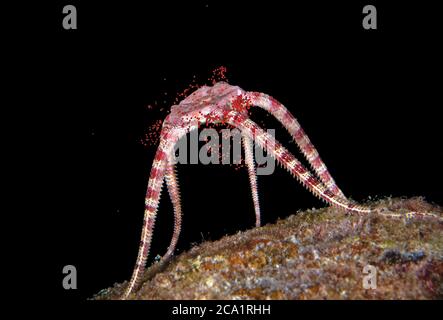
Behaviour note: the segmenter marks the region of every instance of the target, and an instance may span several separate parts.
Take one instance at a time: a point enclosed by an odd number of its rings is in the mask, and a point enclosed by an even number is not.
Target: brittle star
[[[269,153],[313,194],[333,206],[343,209],[349,213],[362,214],[376,213],[391,218],[415,217],[436,219],[442,221],[441,217],[429,212],[421,212],[395,213],[354,203],[347,199],[337,185],[314,147],[296,119],[283,105],[270,96],[260,92],[246,92],[239,87],[230,85],[225,82],[219,82],[211,87],[205,86],[200,88],[176,105],[172,106],[170,114],[165,118],[160,136],[160,142],[152,166],[146,194],[144,220],[139,251],[135,267],[131,278],[122,298],[126,299],[136,287],[143,274],[150,247],[162,185],[165,180],[172,201],[175,221],[172,239],[166,253],[162,258],[160,263],[168,260],[174,252],[180,233],[182,211],[179,191],[174,162],[175,146],[179,139],[202,124],[209,124],[226,123],[239,129],[242,133],[242,140],[245,153],[245,162],[247,166],[256,218],[256,226],[260,226],[260,210],[252,144],[254,140],[258,145]],[[310,164],[315,174],[313,174],[272,136],[263,130],[248,117],[248,110],[252,105],[262,108],[274,116],[289,132]]]

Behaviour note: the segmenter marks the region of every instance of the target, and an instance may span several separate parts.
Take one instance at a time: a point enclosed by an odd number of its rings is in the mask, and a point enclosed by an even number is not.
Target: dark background
[[[429,4],[394,1],[388,6],[380,1],[369,1],[378,8],[378,30],[362,30],[363,2],[354,1],[333,3],[316,1],[290,6],[289,1],[249,2],[233,2],[206,0],[179,4],[166,1],[151,5],[132,2],[78,1],[45,3],[45,17],[33,31],[30,46],[35,54],[34,84],[38,86],[39,112],[49,122],[43,128],[46,150],[33,154],[38,158],[49,155],[39,173],[45,195],[41,200],[43,228],[39,229],[47,257],[41,259],[49,278],[44,278],[51,297],[66,300],[84,300],[100,290],[130,278],[136,258],[143,217],[144,197],[156,145],[147,147],[140,143],[148,127],[166,115],[177,93],[183,91],[195,78],[197,83],[207,84],[214,68],[225,65],[229,82],[248,90],[264,92],[283,102],[299,121],[345,194],[359,201],[378,196],[424,196],[430,201],[443,204],[440,180],[443,155],[441,147],[441,56],[438,11]],[[216,240],[225,235],[252,228],[255,220],[246,169],[235,170],[229,166],[178,165],[178,176],[182,193],[183,225],[177,253],[205,240]],[[272,176],[259,176],[258,182],[263,224],[274,222],[300,210],[325,205],[305,190],[280,167]],[[157,255],[165,252],[172,233],[173,211],[167,193],[163,191],[148,264]],[[258,108],[252,119],[277,130],[276,137],[300,158],[300,154],[284,129]],[[63,265],[75,265],[78,272],[78,290],[65,291],[61,286]],[[78,30],[64,30],[62,9],[65,4],[75,4],[78,12]],[[155,101],[159,104],[155,111],[146,108]]]

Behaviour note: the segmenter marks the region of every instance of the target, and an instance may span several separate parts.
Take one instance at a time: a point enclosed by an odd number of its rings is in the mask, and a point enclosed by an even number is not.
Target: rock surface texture
[[[172,259],[168,265],[160,269],[157,263],[146,270],[142,284],[129,298],[134,299],[443,299],[443,224],[439,221],[414,219],[392,220],[372,213],[363,217],[346,213],[331,207],[300,212],[276,223],[225,237],[217,241],[203,243]],[[443,216],[443,210],[439,207],[426,202],[421,198],[403,199],[395,198],[365,204],[376,207],[383,207],[392,212],[400,212],[411,210],[430,212]],[[124,291],[126,282],[101,291],[93,298],[98,300],[119,299]],[[376,289],[365,289],[363,285],[367,275],[363,271],[366,265],[374,266],[376,270]]]

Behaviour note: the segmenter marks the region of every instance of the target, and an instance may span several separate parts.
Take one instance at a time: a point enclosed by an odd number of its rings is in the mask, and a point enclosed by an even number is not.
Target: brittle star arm
[[[244,135],[242,137],[245,154],[245,161],[247,165],[253,200],[256,217],[256,227],[260,227],[260,220],[261,222],[260,214],[260,210],[258,194],[256,169],[254,162],[253,148],[253,144],[251,139],[248,136]]]
[[[137,285],[141,278],[145,269],[146,261],[149,253],[157,211],[159,203],[160,195],[165,175],[167,161],[171,148],[172,143],[167,140],[168,132],[162,133],[160,143],[155,156],[151,170],[145,201],[144,219],[140,245],[135,267],[131,278],[123,296],[123,298],[127,298],[132,291]]]
[[[333,193],[338,196],[347,199],[343,193],[339,188],[330,174],[326,166],[320,157],[319,154],[307,135],[304,131],[295,117],[289,112],[285,106],[270,96],[263,93],[255,92],[247,92],[245,95],[252,104],[265,110],[271,114],[284,126],[294,139],[301,151],[310,164],[314,171],[327,188]]]
[[[414,211],[403,214],[397,213],[386,212],[382,209],[373,209],[369,207],[352,203],[348,200],[337,195],[327,188],[313,175],[286,149],[271,135],[262,130],[256,123],[244,116],[234,111],[228,112],[227,122],[241,130],[243,135],[245,134],[258,143],[258,145],[268,152],[309,190],[316,196],[325,201],[333,206],[344,209],[346,212],[361,214],[376,213],[386,217],[395,219],[410,218],[416,217],[416,218],[436,220],[443,224],[443,217],[430,212],[418,212]]]
[[[227,122],[232,125],[238,128],[251,139],[255,140],[262,148],[274,156],[277,161],[297,178],[303,185],[315,195],[334,206],[339,207],[351,212],[362,213],[368,213],[372,211],[370,208],[355,204],[335,194],[327,188],[313,175],[287,150],[269,134],[267,133],[251,120],[244,116],[234,111],[228,112]]]
[[[180,198],[179,186],[177,177],[175,164],[170,161],[169,160],[166,166],[166,170],[165,179],[168,191],[173,205],[174,215],[174,226],[173,235],[169,246],[166,253],[162,258],[161,262],[164,262],[168,260],[174,252],[177,244],[181,229],[182,219],[181,199]]]

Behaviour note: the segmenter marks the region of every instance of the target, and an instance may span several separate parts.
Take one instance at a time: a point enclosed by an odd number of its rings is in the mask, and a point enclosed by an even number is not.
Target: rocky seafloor
[[[203,243],[176,257],[166,266],[155,264],[146,270],[142,284],[128,299],[346,299],[443,299],[443,223],[432,219],[408,219],[394,220],[373,214],[362,217],[348,214],[334,208],[329,207],[300,212],[276,223],[228,236],[216,241]],[[403,199],[397,198],[381,200],[365,204],[377,207],[383,207],[393,212],[424,211],[443,216],[443,208],[427,203],[421,198]],[[127,282],[100,291],[93,299],[101,300],[120,299]],[[376,270],[376,289],[366,288],[363,284],[367,279],[363,269],[368,265],[374,266]]]

